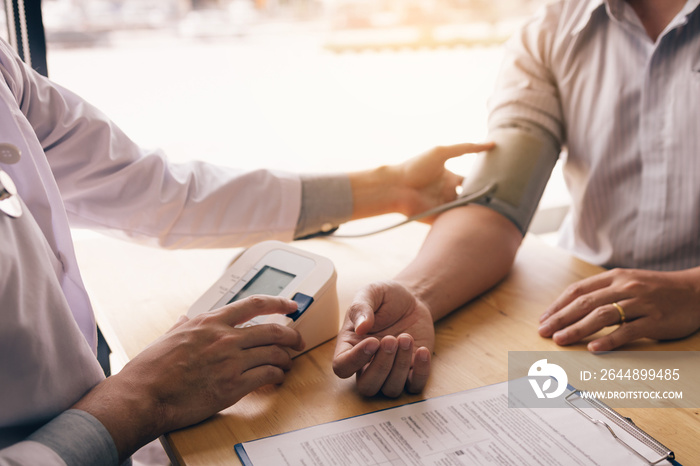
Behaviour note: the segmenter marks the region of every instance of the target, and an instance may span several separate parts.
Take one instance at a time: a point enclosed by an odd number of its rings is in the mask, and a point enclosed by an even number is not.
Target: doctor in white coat
[[[269,239],[289,240],[339,225],[342,221],[394,211],[410,215],[454,198],[461,178],[443,168],[446,159],[490,146],[463,144],[435,149],[402,164],[355,173],[329,176],[306,176],[262,170],[246,172],[195,162],[180,165],[170,164],[161,153],[143,151],[92,105],[26,67],[6,43],[0,41],[0,256],[0,464],[119,464],[127,460],[134,451],[163,433],[201,421],[233,403],[261,385],[281,382],[292,361],[282,347],[301,349],[304,343],[296,331],[274,324],[238,330],[233,326],[264,313],[290,313],[297,304],[278,297],[253,297],[192,320],[182,317],[171,330],[113,376],[105,378],[95,357],[97,324],[78,269],[69,227],[86,227],[120,234],[163,247],[234,247]]]

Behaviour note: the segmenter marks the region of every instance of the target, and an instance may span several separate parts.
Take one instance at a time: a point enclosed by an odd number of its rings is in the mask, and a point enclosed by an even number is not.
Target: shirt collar
[[[572,35],[577,35],[583,31],[591,22],[593,14],[604,6],[608,15],[616,20],[621,22],[624,20],[626,4],[625,0],[589,0],[586,5],[583,13],[578,21],[572,31]],[[669,25],[668,30],[687,23],[689,15],[693,13],[700,5],[700,0],[688,0],[682,10]]]
[[[669,29],[677,27],[677,26],[687,24],[688,20],[688,17],[696,11],[700,5],[700,0],[688,0],[685,5],[681,11],[671,23]]]
[[[605,4],[605,0],[590,0],[586,4],[584,12],[580,16],[578,21],[572,30],[572,35],[577,35],[586,28],[586,27],[590,22],[594,12],[600,8]]]

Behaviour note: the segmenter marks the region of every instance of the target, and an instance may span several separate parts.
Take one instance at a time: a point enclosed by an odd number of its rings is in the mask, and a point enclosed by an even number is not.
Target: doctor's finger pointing
[[[288,314],[294,312],[298,306],[296,302],[279,296],[253,295],[227,305],[214,312],[221,316],[229,325],[233,326],[241,324],[259,315],[278,314]]]

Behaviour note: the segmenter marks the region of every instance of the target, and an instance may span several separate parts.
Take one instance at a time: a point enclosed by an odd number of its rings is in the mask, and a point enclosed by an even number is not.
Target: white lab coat
[[[104,377],[95,357],[96,333],[94,315],[76,263],[69,226],[84,227],[117,232],[166,247],[228,247],[251,244],[264,239],[291,240],[300,210],[301,182],[296,175],[266,171],[242,172],[195,162],[182,165],[170,165],[162,154],[140,149],[100,112],[75,95],[27,69],[6,43],[0,40],[0,142],[14,144],[22,153],[19,163],[0,165],[12,178],[24,203],[24,216],[12,219],[0,211],[0,463],[17,457],[30,464],[50,464],[58,459],[52,451],[34,442],[20,442],[29,431],[64,411]]]

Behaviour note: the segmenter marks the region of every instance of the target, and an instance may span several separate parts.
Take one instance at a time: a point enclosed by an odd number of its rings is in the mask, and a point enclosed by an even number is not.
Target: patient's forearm
[[[411,289],[417,297],[427,304],[435,321],[487,290],[503,279],[510,269],[522,238],[520,231],[513,223],[500,214],[488,208],[476,204],[452,210],[441,215],[435,222],[417,256],[405,269],[396,276],[396,280]]]

